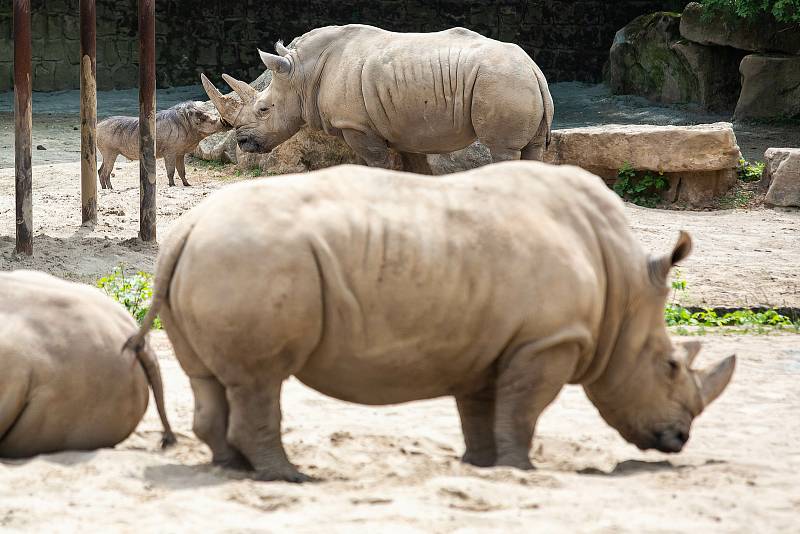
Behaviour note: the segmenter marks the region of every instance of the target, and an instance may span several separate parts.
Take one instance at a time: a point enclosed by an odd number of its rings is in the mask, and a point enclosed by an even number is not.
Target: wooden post
[[[31,151],[32,139],[31,132],[32,120],[31,97],[32,86],[31,73],[32,69],[31,42],[31,16],[29,0],[14,0],[13,24],[14,32],[14,59],[15,167],[16,225],[16,252],[28,255],[33,254],[32,237],[33,228],[32,221],[32,184]]]
[[[96,5],[95,0],[80,0],[80,17],[81,67],[80,88],[81,102],[80,106],[81,122],[81,191],[82,223],[97,223],[97,189],[96,128],[97,119],[96,108]]]
[[[155,109],[155,0],[138,0],[139,36],[139,128],[140,168],[140,238],[144,241],[156,241],[156,176],[155,143],[156,132]]]

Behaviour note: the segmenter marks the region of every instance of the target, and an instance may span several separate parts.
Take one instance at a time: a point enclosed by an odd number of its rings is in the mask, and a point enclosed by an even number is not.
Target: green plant
[[[224,168],[226,164],[216,160],[204,160],[197,158],[192,158],[191,164],[196,168],[199,167],[206,168],[212,170],[220,170]]]
[[[744,19],[754,19],[764,14],[771,14],[777,20],[781,22],[800,22],[800,0],[699,0],[702,5],[707,8],[710,15],[718,13],[722,13]]]
[[[258,166],[253,166],[247,171],[250,176],[254,178],[259,177],[262,175],[262,169]]]
[[[760,180],[763,174],[765,167],[765,163],[756,161],[754,162],[749,162],[744,159],[740,159],[737,168],[737,175],[739,179],[744,182],[754,182]]]
[[[102,278],[97,282],[97,287],[101,288],[106,294],[124,306],[137,322],[141,323],[149,310],[152,297],[152,275],[141,271],[126,275],[124,267],[120,265],[109,275]],[[156,318],[152,328],[160,329],[162,326],[159,318]]]
[[[755,197],[755,192],[741,189],[734,189],[719,200],[719,207],[723,209],[744,208],[748,207],[748,206]]]
[[[661,192],[667,190],[669,186],[668,182],[660,171],[656,176],[649,173],[640,174],[626,161],[618,171],[617,180],[613,187],[614,191],[621,197],[637,205],[647,207],[655,207],[661,199]]]

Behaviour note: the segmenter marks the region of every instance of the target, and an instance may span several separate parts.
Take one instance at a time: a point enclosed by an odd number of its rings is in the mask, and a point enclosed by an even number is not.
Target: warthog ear
[[[201,81],[207,94],[219,113],[223,120],[232,125],[233,125],[242,106],[241,101],[232,95],[222,95],[219,91],[204,74],[201,74]]]
[[[271,54],[264,52],[259,49],[258,51],[264,65],[275,74],[287,74],[291,69],[291,62],[287,59],[278,55]]]
[[[245,104],[251,103],[257,94],[257,90],[245,82],[236,79],[228,75],[223,73],[222,77],[225,81],[240,97]]]
[[[665,285],[669,271],[672,267],[684,259],[690,254],[692,247],[692,240],[689,234],[681,230],[678,240],[670,253],[659,257],[651,257],[648,261],[648,270],[651,281],[656,285],[660,287]]]
[[[700,387],[700,391],[704,408],[712,402],[722,393],[730,381],[735,367],[736,358],[735,355],[731,355],[711,367],[696,372]]]
[[[286,48],[281,40],[278,40],[275,44],[275,48],[279,55],[281,56],[285,56],[289,54],[289,50]]]

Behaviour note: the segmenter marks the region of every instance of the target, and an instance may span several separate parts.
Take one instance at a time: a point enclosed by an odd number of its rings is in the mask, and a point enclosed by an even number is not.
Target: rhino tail
[[[537,136],[544,132],[545,135],[545,148],[548,148],[551,142],[551,137],[552,125],[554,114],[554,105],[547,81],[541,69],[534,63],[533,68],[539,87],[542,98],[544,111],[543,116],[543,120],[537,133]]]
[[[161,443],[161,448],[166,448],[176,443],[177,440],[171,428],[166,412],[164,398],[163,387],[159,364],[155,355],[150,347],[145,343],[144,345],[135,349],[134,352],[145,373],[147,379],[153,393],[157,409],[163,428],[163,433]]]

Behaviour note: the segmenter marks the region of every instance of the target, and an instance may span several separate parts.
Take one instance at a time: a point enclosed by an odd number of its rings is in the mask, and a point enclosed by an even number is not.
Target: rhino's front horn
[[[235,121],[242,106],[242,102],[231,94],[223,96],[204,74],[201,74],[201,80],[204,88],[207,94],[219,113],[223,120],[230,124],[235,126]]]
[[[711,367],[698,371],[697,372],[704,408],[712,402],[722,393],[731,380],[735,365],[736,359],[735,355],[731,355]]]
[[[228,75],[223,73],[222,77],[228,85],[234,89],[234,90],[240,97],[245,104],[251,103],[257,94],[257,90],[245,82],[236,79]]]

